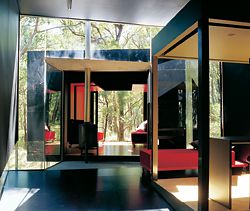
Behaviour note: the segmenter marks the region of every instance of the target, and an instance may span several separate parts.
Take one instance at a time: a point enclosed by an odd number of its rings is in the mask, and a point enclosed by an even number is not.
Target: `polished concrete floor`
[[[107,141],[103,142],[99,142],[98,145],[98,152],[99,156],[139,156],[140,150],[146,147],[144,144],[136,144],[133,148],[132,142],[128,142],[122,141],[124,142],[114,141],[115,142],[110,141]],[[46,143],[45,146],[45,154],[48,155],[60,155],[60,142],[52,142],[50,143]],[[80,149],[78,144],[73,144],[75,145],[72,145],[66,149],[65,155],[80,155],[81,153]],[[96,154],[96,149],[90,149],[89,152],[94,154],[95,156]]]
[[[0,210],[19,210],[23,211],[62,210],[138,210],[172,210],[166,202],[151,188],[142,184],[140,180],[141,178],[141,168],[135,164],[131,165],[124,164],[120,166],[112,164],[108,165],[106,162],[105,167],[100,168],[82,169],[72,169],[62,170],[59,168],[54,168],[44,171],[10,171],[7,178],[2,198],[0,202]]]

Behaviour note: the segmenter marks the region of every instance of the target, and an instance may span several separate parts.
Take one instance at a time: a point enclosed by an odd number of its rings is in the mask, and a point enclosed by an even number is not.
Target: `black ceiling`
[[[132,90],[132,85],[135,84],[147,84],[147,82],[148,72],[92,72],[91,75],[91,82],[93,82],[104,90],[107,91],[119,91]],[[67,82],[72,83],[83,83],[84,81],[84,72],[65,72],[65,78]]]

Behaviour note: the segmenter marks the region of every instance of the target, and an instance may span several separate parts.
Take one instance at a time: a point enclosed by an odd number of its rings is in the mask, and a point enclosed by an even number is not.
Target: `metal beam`
[[[157,180],[158,178],[158,58],[154,56],[153,58],[152,71],[152,78],[153,76],[152,85],[152,105],[153,111],[152,120],[153,132],[152,136],[153,140],[152,149],[152,168],[151,166],[152,172],[152,176],[154,180]]]
[[[198,128],[199,150],[199,165],[198,186],[198,210],[203,211],[208,210],[209,184],[209,38],[208,19],[205,13],[202,18],[198,22],[198,79],[199,89],[198,123]]]

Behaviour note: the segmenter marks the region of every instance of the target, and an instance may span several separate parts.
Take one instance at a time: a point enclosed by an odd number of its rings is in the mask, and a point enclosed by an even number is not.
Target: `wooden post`
[[[86,68],[85,71],[85,94],[84,98],[85,96],[84,103],[84,122],[90,122],[90,80],[91,72],[90,68]]]

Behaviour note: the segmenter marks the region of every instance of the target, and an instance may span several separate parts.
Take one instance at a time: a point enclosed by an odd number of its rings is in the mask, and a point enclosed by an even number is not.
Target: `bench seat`
[[[158,171],[182,170],[185,170],[198,169],[198,150],[190,149],[159,149],[158,152]],[[151,171],[151,150],[149,149],[142,149],[140,152],[140,163],[143,168],[149,171]],[[241,168],[249,166],[247,165],[249,164],[241,162],[235,160],[235,153],[236,152],[232,151],[232,167],[235,168]]]

